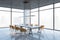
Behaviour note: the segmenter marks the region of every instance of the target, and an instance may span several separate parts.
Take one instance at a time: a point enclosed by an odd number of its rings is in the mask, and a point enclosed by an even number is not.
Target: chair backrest
[[[15,29],[15,26],[11,25],[10,26],[11,29]]]
[[[41,25],[40,28],[41,29],[43,30],[44,29],[44,25]]]
[[[20,28],[21,33],[22,32],[26,32],[27,30],[24,28]]]
[[[21,32],[25,32],[28,31],[24,28],[20,28],[15,25],[14,26],[10,25],[10,28],[16,30],[20,30]]]
[[[25,28],[19,27],[18,28],[15,24],[15,30],[20,30],[22,32],[26,32],[27,30]]]
[[[10,28],[13,28],[12,24],[11,26],[10,24]]]
[[[11,28],[12,28],[12,25],[8,26]]]

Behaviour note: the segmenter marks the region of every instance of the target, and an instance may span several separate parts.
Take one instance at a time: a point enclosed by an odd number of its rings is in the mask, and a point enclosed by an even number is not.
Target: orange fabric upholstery
[[[15,26],[10,25],[10,28],[14,29],[18,31],[19,29],[21,32],[25,32],[28,31],[24,28],[20,28],[15,25]]]
[[[44,25],[41,25],[40,28],[42,31],[44,29]]]
[[[11,29],[15,29],[15,27],[11,25],[10,26]]]

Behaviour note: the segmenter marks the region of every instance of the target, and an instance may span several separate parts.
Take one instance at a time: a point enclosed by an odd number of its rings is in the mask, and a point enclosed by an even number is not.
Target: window
[[[24,10],[18,9],[12,9],[13,12],[24,12]]]
[[[36,23],[38,26],[38,12],[32,12],[31,15],[35,15],[31,17],[31,24],[35,25]]]
[[[12,24],[15,25],[23,24],[23,13],[12,12]]]
[[[9,27],[10,23],[10,12],[2,11],[0,11],[0,27]]]
[[[49,5],[41,7],[40,6],[40,10],[49,9],[49,8],[53,8],[53,4]]]
[[[0,7],[0,11],[10,11],[10,8],[2,7]]]
[[[60,8],[55,8],[55,29],[60,30]]]
[[[24,18],[24,23],[26,26],[26,24],[30,25],[31,21],[30,23],[30,10],[27,9],[23,11],[25,12],[24,16],[25,20]]]
[[[56,3],[55,6],[56,7],[60,7],[60,3]]]
[[[36,9],[32,9],[31,12],[32,12],[38,11],[38,8],[34,8]]]
[[[40,25],[44,25],[46,29],[47,28],[53,29],[53,9],[48,10],[40,11]]]

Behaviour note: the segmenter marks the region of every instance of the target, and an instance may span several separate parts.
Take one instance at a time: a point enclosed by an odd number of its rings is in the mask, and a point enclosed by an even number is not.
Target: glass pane
[[[31,12],[38,11],[38,8],[34,8],[36,9],[32,9]]]
[[[40,10],[49,9],[49,8],[53,8],[53,4],[49,5],[41,7],[40,6]]]
[[[20,13],[12,12],[12,25],[18,25],[23,24],[23,13]]]
[[[9,27],[10,23],[10,12],[2,11],[0,11],[0,27]]]
[[[10,11],[10,8],[2,7],[0,7],[0,10],[3,11]]]
[[[23,11],[25,12],[24,15],[24,25],[27,25],[25,24],[30,25],[31,21],[30,23],[30,10],[26,9]]]
[[[35,12],[31,13],[31,15],[35,15],[31,17],[31,24],[36,25],[38,25],[38,12]]]
[[[44,25],[46,29],[47,28],[53,29],[53,9],[50,10],[40,11],[40,25]]]
[[[60,7],[60,3],[56,3],[55,6],[56,7]]]
[[[55,29],[60,30],[60,8],[56,8],[55,11]]]
[[[12,9],[12,11],[17,12],[24,12],[24,10],[18,9]]]

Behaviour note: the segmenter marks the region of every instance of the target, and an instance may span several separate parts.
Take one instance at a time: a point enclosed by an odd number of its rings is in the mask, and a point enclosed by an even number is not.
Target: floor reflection
[[[11,33],[9,29],[10,28],[2,28],[4,29],[0,29],[0,33],[1,31],[0,36],[0,40],[60,40],[60,31],[47,30],[45,30],[41,33],[36,32],[35,34],[33,30],[33,33],[31,34],[24,34],[20,33],[12,34]]]

